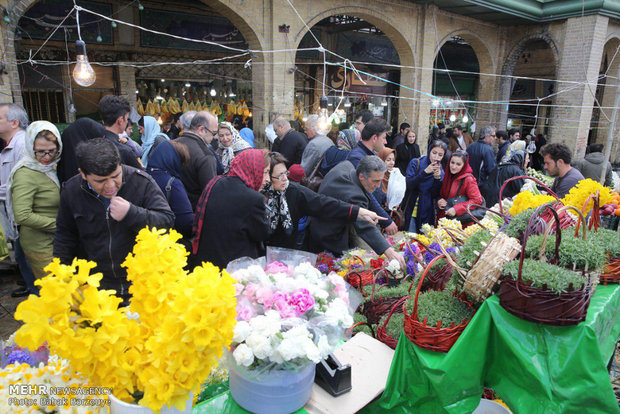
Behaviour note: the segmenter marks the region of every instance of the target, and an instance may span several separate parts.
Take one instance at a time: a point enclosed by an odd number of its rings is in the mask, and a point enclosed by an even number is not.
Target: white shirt
[[[463,135],[462,135],[458,137],[457,136],[457,140],[460,148],[464,150],[466,150],[467,146],[464,139]]]

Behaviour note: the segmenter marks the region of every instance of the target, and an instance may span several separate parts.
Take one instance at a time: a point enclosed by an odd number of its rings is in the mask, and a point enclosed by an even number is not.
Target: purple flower
[[[291,305],[295,312],[298,317],[304,314],[314,306],[315,302],[314,298],[307,289],[300,289],[290,297],[289,301],[289,305]]]
[[[317,267],[317,269],[323,273],[327,273],[329,270],[328,266],[325,264],[319,264]]]
[[[7,359],[7,364],[18,364],[25,363],[32,366],[34,365],[34,359],[28,351],[24,350],[18,348],[10,353]]]
[[[410,259],[407,263],[407,274],[413,276],[415,276],[417,268],[416,263],[413,259]]]

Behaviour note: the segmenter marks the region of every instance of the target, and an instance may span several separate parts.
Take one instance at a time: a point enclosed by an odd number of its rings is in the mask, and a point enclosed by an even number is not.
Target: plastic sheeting
[[[248,412],[237,404],[231,396],[229,391],[219,395],[192,408],[192,414],[244,414]],[[302,414],[308,412],[303,407],[294,414]]]
[[[484,386],[494,389],[514,413],[620,413],[606,367],[613,354],[620,331],[620,287],[616,285],[603,286],[599,285],[591,301],[586,320],[576,326],[564,327],[548,326],[525,321],[510,314],[501,307],[497,296],[493,296],[485,301],[461,336],[449,352],[445,354],[424,350],[411,343],[403,333],[396,350],[386,388],[382,396],[363,411],[370,413],[472,413],[479,403]]]

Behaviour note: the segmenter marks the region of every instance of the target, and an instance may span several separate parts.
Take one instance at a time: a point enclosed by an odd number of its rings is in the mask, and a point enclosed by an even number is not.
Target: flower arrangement
[[[0,344],[2,351],[0,367],[3,368],[8,365],[15,364],[17,365],[26,363],[30,366],[37,366],[41,363],[46,364],[49,357],[49,350],[46,344],[43,344],[34,351],[30,351],[27,349],[17,345],[14,340],[15,334],[13,334],[8,340],[4,341]]]
[[[556,201],[553,196],[545,195],[536,195],[529,191],[521,191],[515,198],[512,206],[509,211],[510,216],[515,216],[521,212],[527,209],[533,209],[547,203]]]
[[[534,169],[528,166],[527,171],[527,175],[531,177],[535,178],[544,183],[548,187],[552,187],[554,180],[554,178],[547,175],[540,171]],[[526,180],[525,185],[530,186],[530,185],[537,191],[536,185],[534,181],[530,180]]]
[[[11,364],[0,370],[0,412],[4,413],[19,412],[25,414],[55,413],[60,414],[68,413],[77,414],[102,414],[108,412],[108,405],[107,390],[91,386],[87,379],[72,370],[68,361],[53,354],[46,363],[42,362],[35,366],[24,363]],[[38,392],[18,395],[21,401],[19,407],[11,403],[11,398],[16,396],[10,392],[10,385],[29,386],[35,387]],[[78,404],[77,399],[81,400]]]
[[[238,282],[236,289],[238,297],[237,314],[238,322],[235,327],[231,351],[237,366],[261,372],[268,370],[299,370],[311,363],[317,363],[331,352],[344,335],[345,330],[353,325],[352,313],[358,303],[351,303],[350,292],[344,279],[333,273],[328,276],[323,275],[309,263],[302,263],[293,268],[274,261],[265,269],[255,264],[231,274]]]
[[[228,274],[209,264],[198,267],[190,274],[185,270],[187,253],[184,247],[176,242],[182,236],[173,230],[168,234],[161,230],[144,229],[139,232],[136,245],[123,264],[127,268],[128,280],[132,282],[129,292],[133,295],[130,308],[119,308],[121,299],[113,295],[114,291],[98,289],[102,274],[90,274],[96,263],[75,259],[72,265],[62,265],[56,258],[46,269],[49,275],[35,282],[41,287],[40,296],[32,295],[18,306],[15,317],[25,323],[16,333],[16,343],[34,350],[43,342],[48,343],[51,352],[69,360],[73,369],[87,377],[94,385],[112,388],[116,397],[130,403],[137,403],[156,411],[167,405],[182,409],[191,391],[197,391],[232,339],[236,304],[233,280]]]
[[[580,210],[585,214],[592,210],[595,201],[591,199],[583,211],[587,198],[599,191],[599,205],[600,207],[611,202],[612,198],[610,189],[591,179],[583,179],[576,184],[562,200],[564,205],[575,207]]]

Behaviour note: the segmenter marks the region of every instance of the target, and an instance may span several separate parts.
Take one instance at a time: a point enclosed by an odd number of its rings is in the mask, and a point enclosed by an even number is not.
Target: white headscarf
[[[226,173],[228,173],[233,159],[234,159],[235,153],[252,147],[240,136],[238,131],[234,128],[232,124],[228,122],[221,122],[217,128],[226,128],[231,132],[232,138],[231,144],[227,147],[220,144],[220,148],[222,149],[221,161],[224,167]]]
[[[11,189],[16,171],[23,167],[43,173],[60,188],[60,184],[56,172],[56,166],[60,159],[60,155],[62,151],[62,143],[61,136],[55,125],[47,121],[35,121],[29,125],[26,131],[24,153],[22,159],[17,162],[11,171],[7,184],[6,205],[6,209],[12,226],[16,226],[12,204],[12,193]],[[49,164],[42,164],[36,158],[34,152],[34,146],[35,140],[38,134],[45,130],[50,131],[56,138],[59,144],[57,155]]]

